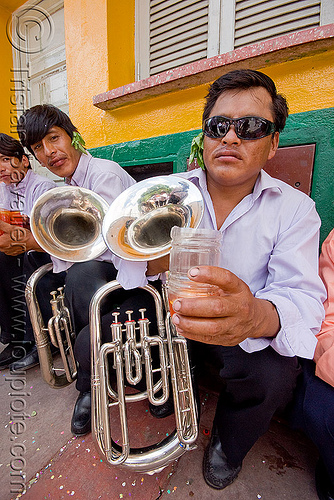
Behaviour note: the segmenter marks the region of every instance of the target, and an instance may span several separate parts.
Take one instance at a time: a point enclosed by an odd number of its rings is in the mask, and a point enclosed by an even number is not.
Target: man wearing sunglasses
[[[198,138],[203,147],[197,156],[204,159],[202,167],[182,174],[200,188],[205,204],[205,211],[200,227],[219,230],[222,234],[220,267],[201,266],[189,270],[189,277],[195,281],[217,285],[220,289],[219,296],[176,299],[173,303],[174,314],[172,319],[179,332],[191,341],[192,361],[199,368],[203,367],[205,358],[216,364],[223,383],[215,415],[210,442],[205,452],[203,466],[204,477],[208,485],[216,489],[223,489],[235,479],[241,469],[243,459],[260,436],[265,433],[274,414],[285,407],[291,399],[300,369],[297,356],[312,359],[316,343],[315,334],[319,331],[323,315],[324,288],[317,273],[320,219],[310,198],[281,181],[270,177],[263,169],[266,162],[275,155],[288,112],[285,98],[277,93],[274,82],[263,73],[251,70],[238,70],[227,73],[214,82],[209,89],[203,114],[203,136]]]

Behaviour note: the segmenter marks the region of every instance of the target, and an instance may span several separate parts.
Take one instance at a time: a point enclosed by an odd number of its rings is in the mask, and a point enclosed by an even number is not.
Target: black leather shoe
[[[319,459],[316,466],[315,475],[316,488],[318,496],[320,500],[334,500],[334,484],[332,483],[325,466],[322,460]]]
[[[71,424],[71,431],[74,435],[79,436],[85,435],[91,431],[91,392],[82,392],[77,399],[72,417]]]
[[[34,345],[28,353],[27,355],[22,358],[22,359],[11,364],[9,367],[11,371],[16,371],[27,370],[36,366],[39,364],[39,358],[38,354],[37,347]]]
[[[225,454],[222,449],[221,443],[217,433],[213,433],[209,444],[204,453],[203,466],[203,473],[206,483],[211,487],[217,489],[223,489],[233,482],[238,475],[241,469],[241,465],[234,467],[229,464]]]
[[[165,418],[173,414],[174,412],[174,408],[173,397],[169,396],[168,400],[164,404],[160,405],[154,405],[151,403],[149,403],[149,410],[152,416],[156,418]]]
[[[22,345],[11,343],[10,342],[0,354],[0,369],[4,369],[9,367],[13,362],[15,362],[25,356],[26,352],[25,348]]]

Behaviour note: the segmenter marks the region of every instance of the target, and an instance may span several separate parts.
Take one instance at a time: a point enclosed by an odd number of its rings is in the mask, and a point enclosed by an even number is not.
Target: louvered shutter
[[[334,0],[142,0],[136,0],[136,78],[141,79],[196,61],[230,51],[234,49],[284,35],[334,22]]]
[[[207,57],[208,31],[208,18],[209,0],[151,0],[150,3],[150,75],[152,75],[202,59]]]
[[[279,0],[236,0],[235,25],[235,34],[234,47],[236,48],[305,29],[316,27],[320,25],[320,18],[321,0],[299,0],[295,1]]]

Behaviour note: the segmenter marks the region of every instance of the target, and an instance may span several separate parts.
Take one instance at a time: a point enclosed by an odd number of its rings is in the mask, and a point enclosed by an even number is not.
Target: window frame
[[[42,103],[41,101],[37,102],[33,102],[33,85],[38,86],[39,92],[43,92],[45,88],[45,83],[48,78],[66,72],[65,37],[62,44],[53,48],[50,53],[47,47],[42,49],[41,54],[47,54],[55,57],[55,63],[45,68],[34,71],[34,65],[44,62],[38,60],[38,52],[29,53],[16,48],[14,43],[12,50],[13,64],[11,83],[15,89],[15,100],[16,106],[13,110],[16,122],[22,113],[33,105]],[[64,0],[29,0],[12,13],[20,24],[24,20],[25,16],[29,16],[29,8],[34,9],[40,7],[42,12],[45,11],[51,17],[51,25],[55,28],[52,16],[64,8]],[[62,179],[41,167],[35,158],[31,157],[30,159],[32,167],[35,172],[40,173],[58,183],[63,183]],[[69,104],[68,99],[61,107],[67,114]],[[16,133],[16,126],[12,117],[13,125],[11,128],[11,133]],[[34,16],[38,18],[38,9],[34,11]],[[45,97],[42,101],[49,102]],[[12,38],[15,40],[15,33]],[[13,24],[13,32],[15,27]]]

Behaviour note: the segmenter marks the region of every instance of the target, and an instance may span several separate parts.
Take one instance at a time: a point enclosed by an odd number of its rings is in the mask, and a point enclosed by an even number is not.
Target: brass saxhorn
[[[193,449],[198,433],[198,419],[187,348],[186,339],[178,335],[172,324],[168,310],[164,320],[162,297],[152,285],[143,286],[154,297],[159,335],[149,336],[149,320],[144,317],[145,309],[140,310],[142,318],[138,320],[138,326],[130,317],[124,327],[117,319],[118,312],[114,313],[115,320],[111,325],[112,341],[101,345],[100,303],[109,294],[122,286],[115,280],[101,287],[93,297],[90,306],[91,350],[92,364],[92,430],[100,452],[109,464],[123,467],[136,472],[149,473],[158,472],[182,455],[185,451]],[[157,444],[143,448],[131,448],[129,439],[126,404],[147,398],[153,405],[160,405],[167,401],[169,394],[169,377],[172,385],[176,425],[174,432]],[[112,422],[109,413],[111,406],[118,406],[121,431],[121,445],[117,444],[111,435]],[[124,378],[128,384],[134,385],[141,380],[141,363],[145,363],[146,383],[146,391],[134,394],[126,394]],[[117,383],[117,390],[112,389],[109,379],[109,362],[107,358],[113,356]],[[151,350],[156,344],[159,348],[160,368],[153,370]],[[153,385],[153,371],[161,374],[159,380]],[[166,288],[163,288],[164,302],[166,308]],[[155,393],[160,390],[162,395],[157,399]]]
[[[124,326],[118,322],[116,311],[114,321],[111,325],[112,341],[101,345],[100,303],[108,295],[121,286],[115,281],[101,287],[92,298],[90,306],[91,361],[92,371],[92,429],[100,452],[109,463],[138,472],[152,473],[159,471],[186,451],[193,448],[198,435],[197,412],[195,401],[186,339],[178,334],[171,321],[168,304],[167,286],[163,284],[163,297],[150,285],[143,287],[154,296],[159,335],[152,337],[149,333],[148,320],[142,317],[137,326],[129,319]],[[197,187],[187,180],[176,176],[161,176],[142,181],[126,190],[112,203],[104,220],[102,232],[109,249],[121,258],[134,261],[150,260],[169,254],[171,246],[170,230],[174,226],[197,227],[203,215],[204,205],[201,194]],[[176,425],[175,431],[158,444],[138,449],[131,448],[128,433],[126,404],[146,398],[154,405],[164,404],[172,388]],[[121,432],[121,447],[112,437],[112,424],[108,410],[113,406],[118,407]],[[142,377],[141,363],[145,363],[146,391],[135,394],[126,394],[125,387],[138,382]],[[160,379],[154,386],[152,364],[151,347],[158,345],[160,361]],[[115,391],[110,385],[108,356],[113,356],[117,382]],[[155,393],[161,391],[161,397],[157,400]]]
[[[40,196],[35,203],[31,212],[30,223],[31,229],[35,239],[46,252],[62,260],[74,262],[81,262],[93,259],[107,250],[101,232],[103,219],[109,206],[103,198],[88,189],[70,186],[51,189]],[[73,330],[69,311],[65,305],[63,289],[51,292],[52,297],[51,301],[52,315],[47,325],[44,324],[37,298],[36,289],[39,281],[48,271],[52,270],[52,264],[46,264],[34,272],[28,280],[25,292],[26,300],[31,320],[40,363],[42,377],[47,384],[55,388],[61,388],[69,384],[76,379],[77,371],[73,350],[75,335]],[[55,367],[51,349],[51,345],[59,349],[62,361],[62,368]]]
[[[40,309],[36,293],[36,288],[39,281],[46,273],[52,270],[52,263],[41,266],[29,278],[26,285],[25,294],[28,309],[32,325],[39,358],[42,377],[47,384],[54,388],[61,388],[66,386],[76,379],[77,373],[76,363],[73,351],[73,345],[75,337],[71,322],[70,314],[64,303],[63,289],[59,289],[51,292],[53,297],[51,301],[52,311],[53,315],[48,322],[48,325],[45,325]],[[60,351],[63,368],[55,368],[51,348],[51,344]]]

